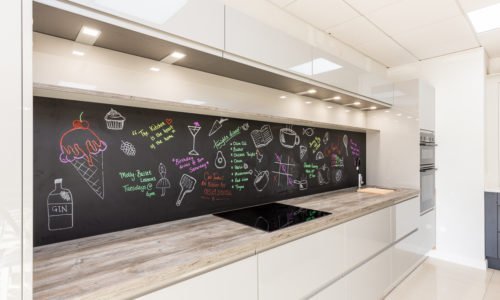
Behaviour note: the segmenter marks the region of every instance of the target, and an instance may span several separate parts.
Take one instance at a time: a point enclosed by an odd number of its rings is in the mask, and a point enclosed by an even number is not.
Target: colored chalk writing
[[[155,191],[157,182],[157,178],[153,174],[152,170],[142,170],[138,169],[133,171],[121,171],[117,173],[119,177],[123,183],[122,188],[123,192],[127,193],[134,192],[139,192],[144,194],[147,198],[151,198],[157,195]]]
[[[303,168],[305,173],[309,179],[314,178],[315,178],[317,173],[318,165],[313,163],[304,162],[303,164]]]
[[[321,143],[321,139],[320,137],[316,137],[311,141],[309,142],[309,146],[313,153],[315,153],[320,148],[322,144]]]
[[[225,176],[218,172],[213,172],[205,171],[202,179],[200,183],[202,190],[202,199],[214,201],[222,200],[226,200],[231,198],[233,194],[231,189],[226,183]]]
[[[216,150],[220,150],[221,149],[225,146],[232,140],[241,134],[241,126],[238,126],[238,127],[234,129],[229,131],[229,133],[218,139],[213,141],[214,143],[214,147]]]
[[[231,185],[231,189],[241,191],[245,189],[250,177],[253,173],[253,170],[250,169],[248,163],[246,162],[248,158],[256,158],[256,152],[248,150],[248,142],[243,140],[239,141],[234,141],[230,143],[230,153]]]
[[[207,170],[209,166],[209,161],[202,157],[184,156],[186,157],[176,158],[172,158],[172,163],[180,170],[186,171],[191,174],[201,170]]]
[[[174,127],[172,119],[168,118],[168,119],[151,124],[147,127],[140,129],[132,130],[131,135],[141,137],[145,139],[149,139],[148,147],[152,150],[156,150],[159,146],[164,145],[174,139],[175,133],[176,131]]]
[[[349,144],[352,156],[359,157],[360,155],[360,148],[358,144],[352,139],[350,139]]]

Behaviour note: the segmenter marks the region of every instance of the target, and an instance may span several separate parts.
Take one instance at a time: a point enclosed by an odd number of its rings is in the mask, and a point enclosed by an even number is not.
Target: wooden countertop
[[[208,215],[90,237],[38,247],[34,251],[34,267],[33,282],[35,299],[126,299],[143,295],[269,249],[412,198],[419,194],[418,190],[406,189],[398,189],[393,193],[382,195],[357,193],[352,189],[318,194],[281,201],[281,203],[330,212],[331,215],[269,233],[217,217]]]

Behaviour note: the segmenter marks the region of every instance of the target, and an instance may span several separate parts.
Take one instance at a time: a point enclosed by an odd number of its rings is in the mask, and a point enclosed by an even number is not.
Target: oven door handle
[[[435,168],[423,168],[425,169],[420,169],[420,172],[423,173],[431,171],[436,171],[439,169]]]
[[[420,146],[435,147],[439,146],[437,145],[439,144],[431,143],[420,143]]]

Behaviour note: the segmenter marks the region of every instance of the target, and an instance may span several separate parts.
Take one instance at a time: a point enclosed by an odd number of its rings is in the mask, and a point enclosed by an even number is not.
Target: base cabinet
[[[166,299],[187,300],[199,299],[208,300],[231,300],[235,299],[248,300],[257,300],[258,296],[257,292],[258,288],[257,283],[257,259],[255,255],[251,257],[209,272],[166,288],[138,298],[141,300],[162,300]]]
[[[436,243],[436,211],[432,210],[425,214],[420,217],[420,224],[419,229],[422,239],[421,244],[423,248],[423,252],[424,254],[428,252],[434,248]]]
[[[347,287],[346,278],[344,277],[335,282],[317,294],[311,297],[310,300],[333,300],[331,299],[340,300],[347,300],[349,299],[347,295]]]
[[[403,239],[392,247],[391,279],[391,284],[396,284],[402,280],[421,260],[425,256],[422,250],[422,246],[420,243],[419,232],[417,231]]]

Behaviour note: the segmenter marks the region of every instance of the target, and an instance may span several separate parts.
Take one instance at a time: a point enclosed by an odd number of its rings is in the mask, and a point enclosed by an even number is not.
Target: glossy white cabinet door
[[[426,130],[435,131],[435,92],[434,88],[420,81],[419,88],[419,102],[420,128]]]
[[[311,77],[312,73],[312,47],[309,45],[265,24],[230,7],[226,7],[225,44],[225,51],[254,61],[303,76]],[[308,63],[310,63],[300,68],[300,72],[291,68]]]
[[[362,70],[326,52],[316,48],[313,49],[314,56],[313,65],[313,78],[318,81],[343,89],[356,93],[358,93],[359,79],[363,72]],[[329,70],[328,65],[331,62],[341,67],[341,68]]]
[[[347,298],[350,300],[379,300],[387,291],[390,286],[391,280],[391,249],[389,248],[368,262],[352,272],[345,277],[347,285]]]
[[[140,1],[96,0],[70,0],[70,1],[123,18],[178,36],[206,45],[222,50],[224,47],[224,4],[222,0],[175,0],[150,2],[144,3]]]
[[[359,77],[358,93],[365,96],[390,104],[394,104],[394,86],[393,82],[388,79],[385,75],[386,74],[367,72],[363,72]]]
[[[344,270],[344,255],[343,251],[344,229],[342,224],[272,249],[258,254],[259,286],[259,300],[300,299],[307,296],[315,290],[323,286],[341,274]]]
[[[254,300],[258,299],[257,290],[257,258],[254,256],[187,280],[161,290],[152,293],[139,298],[141,300],[163,300],[167,299],[184,300],[202,299],[205,300],[231,300],[235,299],[248,300]]]
[[[417,231],[408,236],[402,240],[392,247],[392,264],[391,283],[393,284],[399,281],[411,271],[414,266],[423,258],[422,247],[420,243],[419,235]]]
[[[436,213],[434,209],[420,217],[420,224],[419,231],[421,231],[422,239],[422,244],[424,253],[426,253],[434,248],[436,243]]]
[[[317,294],[310,298],[310,300],[347,300],[347,289],[346,278],[341,278],[343,279],[338,280]]]
[[[392,207],[392,223],[393,241],[397,240],[401,238],[419,227],[419,223],[420,207],[419,196],[411,199],[404,202],[398,204]]]
[[[373,255],[385,247],[389,246],[392,240],[391,235],[391,207],[386,208],[356,219],[350,221],[345,224],[345,228],[346,236],[345,241],[346,265],[351,267],[359,263]]]

